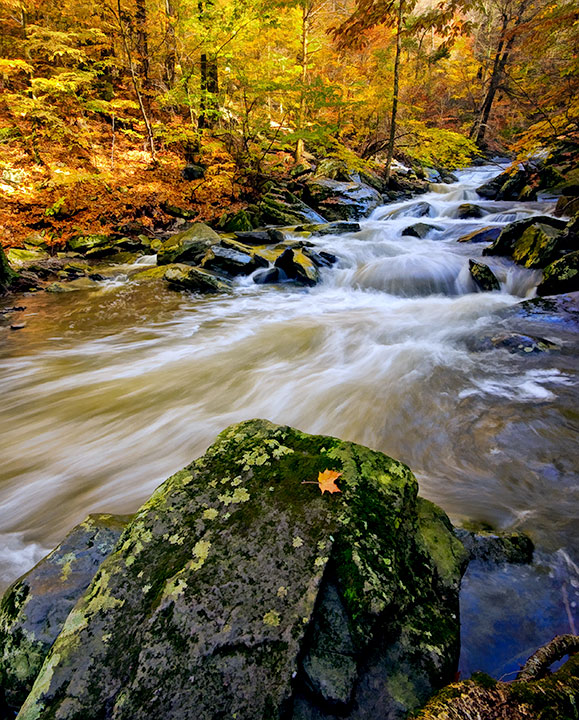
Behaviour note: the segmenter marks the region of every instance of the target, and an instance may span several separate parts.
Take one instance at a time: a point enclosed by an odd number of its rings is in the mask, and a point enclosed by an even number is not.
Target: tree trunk
[[[201,72],[200,83],[201,94],[200,107],[200,113],[198,123],[199,128],[209,128],[213,127],[215,119],[215,113],[217,109],[217,95],[219,91],[218,72],[217,59],[209,57],[207,53],[202,53],[200,60],[200,68]]]
[[[136,11],[135,15],[136,25],[136,32],[137,66],[136,71],[141,81],[142,93],[142,100],[148,114],[150,111],[150,91],[148,38],[147,21],[146,0],[136,0]]]
[[[401,48],[402,21],[403,15],[403,0],[399,0],[397,16],[396,35],[396,49],[394,69],[393,94],[389,139],[387,149],[387,155],[385,179],[388,183],[391,173],[391,165],[393,160],[396,131],[397,112],[399,95],[399,72]]]
[[[298,131],[302,131],[305,124],[306,101],[305,90],[307,79],[308,49],[309,29],[309,12],[312,6],[305,0],[302,9],[302,30],[301,53],[301,94],[298,112]],[[304,149],[304,143],[303,138],[299,138],[296,143],[295,154],[295,162],[298,163],[302,160]]]
[[[176,54],[176,46],[175,23],[176,19],[172,2],[172,0],[165,0],[165,8],[167,24],[166,35],[167,52],[164,63],[165,75],[165,80],[169,88],[173,87],[175,80]]]

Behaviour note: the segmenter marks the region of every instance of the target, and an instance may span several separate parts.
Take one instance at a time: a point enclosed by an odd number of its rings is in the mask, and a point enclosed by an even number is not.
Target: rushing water
[[[577,369],[572,328],[548,316],[525,318],[515,311],[522,298],[532,297],[540,275],[500,258],[485,258],[501,282],[501,292],[478,293],[468,272],[468,258],[480,258],[484,244],[456,243],[457,238],[478,228],[552,211],[552,202],[516,203],[481,201],[473,190],[499,171],[488,167],[462,172],[459,184],[434,186],[428,195],[377,209],[357,233],[313,239],[317,246],[338,255],[339,266],[324,271],[321,285],[311,289],[255,286],[249,277],[237,283],[234,296],[202,298],[171,292],[159,282],[137,284],[126,278],[134,268],[124,268],[93,291],[54,295],[42,293],[22,298],[24,329],[14,332],[0,326],[0,587],[27,569],[90,511],[133,512],[163,479],[202,453],[227,424],[253,417],[264,417],[311,432],[332,434],[376,448],[409,463],[419,479],[422,494],[442,505],[455,522],[470,519],[530,533],[540,550],[536,564],[504,579],[500,573],[466,576],[463,610],[463,671],[482,666],[498,675],[516,658],[557,632],[568,632],[576,609],[579,574],[576,564],[577,494],[576,473]],[[549,353],[520,355],[502,349],[480,350],[478,339],[507,329],[548,337],[561,347]],[[425,240],[400,235],[403,229],[417,220],[437,225]],[[458,205],[472,200],[488,214],[480,220],[456,219]],[[514,603],[527,618],[525,629],[504,630]],[[418,201],[431,204],[430,217],[414,218]]]

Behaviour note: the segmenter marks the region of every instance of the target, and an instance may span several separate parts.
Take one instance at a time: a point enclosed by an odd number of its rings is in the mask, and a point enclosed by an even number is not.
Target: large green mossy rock
[[[19,714],[20,720],[67,718],[131,720],[213,719],[334,718],[402,717],[453,676],[458,656],[458,588],[466,554],[442,510],[417,499],[417,483],[407,466],[367,448],[326,436],[312,436],[259,419],[228,427],[204,456],[167,480],[141,508],[67,620]],[[339,472],[340,493],[320,493],[317,474],[328,469]]]
[[[0,294],[6,291],[17,276],[17,273],[13,271],[3,250],[2,246],[0,246]]]
[[[164,278],[170,288],[176,290],[186,290],[192,292],[203,294],[214,294],[227,293],[231,291],[231,287],[229,283],[216,277],[211,273],[205,270],[195,267],[189,267],[178,264],[175,264],[165,271]]]
[[[512,255],[514,261],[519,264],[532,269],[545,267],[556,258],[560,245],[561,231],[551,226],[540,223],[535,223],[526,229],[519,239],[515,243]]]
[[[574,292],[579,290],[579,251],[575,251],[564,256],[546,267],[543,274],[543,279],[537,288],[537,294],[541,296]]]
[[[485,292],[500,291],[500,284],[494,273],[486,264],[470,259],[469,262],[469,269],[471,277],[479,290]]]
[[[31,570],[13,584],[6,592],[0,604],[0,704],[16,710],[21,706],[29,692],[48,652],[74,605],[85,591],[105,557],[111,552],[128,520],[124,517],[101,514],[90,516],[81,524],[72,530],[58,547]]]
[[[483,250],[483,255],[511,256],[516,244],[521,238],[528,228],[537,224],[558,230],[562,230],[565,226],[565,221],[547,216],[535,216],[510,223],[503,229],[498,237],[491,246]]]
[[[189,262],[196,264],[200,262],[209,248],[218,243],[220,239],[219,235],[208,226],[202,223],[196,223],[189,228],[172,236],[163,243],[162,247],[158,249],[157,258],[158,265],[165,265],[180,262]]]

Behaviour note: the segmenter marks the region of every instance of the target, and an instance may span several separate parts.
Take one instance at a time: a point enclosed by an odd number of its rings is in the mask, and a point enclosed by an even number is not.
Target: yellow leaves
[[[303,481],[302,484],[318,484],[322,494],[327,491],[332,494],[341,492],[340,488],[336,485],[336,481],[343,473],[327,469],[325,471],[319,472],[317,483],[310,481]]]

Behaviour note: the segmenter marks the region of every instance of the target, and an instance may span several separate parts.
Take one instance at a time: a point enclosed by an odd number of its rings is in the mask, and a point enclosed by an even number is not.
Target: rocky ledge
[[[311,435],[256,419],[226,429],[204,456],[166,481],[130,521],[104,563],[100,552],[93,559],[94,579],[69,584],[66,593],[47,593],[40,580],[44,563],[52,563],[58,577],[75,573],[75,553],[66,547],[52,555],[6,592],[1,609],[1,671],[8,705],[20,708],[19,719],[90,718],[238,718],[401,718],[422,705],[433,692],[454,678],[459,650],[458,589],[467,554],[442,510],[417,496],[417,482],[407,466],[370,449],[330,437]],[[43,629],[49,616],[53,621],[45,643],[14,642],[31,631],[35,612]],[[318,476],[331,470],[340,492],[320,492]]]

